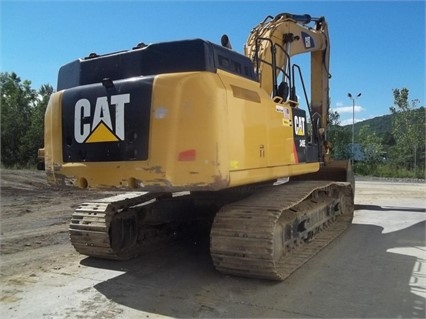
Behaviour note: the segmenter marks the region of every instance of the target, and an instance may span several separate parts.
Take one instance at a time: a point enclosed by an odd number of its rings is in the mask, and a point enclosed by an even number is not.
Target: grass
[[[426,179],[425,172],[425,168],[408,169],[403,167],[399,167],[392,164],[384,164],[370,165],[366,163],[356,163],[354,166],[354,172],[359,175],[368,176],[382,177],[393,178],[405,178],[422,179]]]

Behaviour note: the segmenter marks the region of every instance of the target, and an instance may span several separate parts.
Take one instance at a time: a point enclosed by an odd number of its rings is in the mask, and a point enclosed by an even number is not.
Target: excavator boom
[[[331,76],[329,72],[330,44],[327,24],[324,17],[313,18],[309,15],[298,15],[283,13],[274,17],[269,16],[252,30],[245,44],[245,55],[252,59],[261,86],[269,95],[279,97],[284,100],[297,101],[294,82],[295,73],[291,63],[291,58],[296,55],[310,52],[311,73],[311,91],[310,102],[307,101],[311,115],[311,121],[315,123],[314,133],[319,133],[321,141],[325,141],[325,132],[328,124],[329,106],[329,80]],[[282,74],[282,82],[278,85],[278,78]],[[323,149],[323,155],[327,154],[329,150]]]

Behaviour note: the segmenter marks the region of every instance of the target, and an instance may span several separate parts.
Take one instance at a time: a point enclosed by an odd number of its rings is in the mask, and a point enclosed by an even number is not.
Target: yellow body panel
[[[63,91],[53,94],[47,108],[45,120],[45,163],[50,182],[57,184],[73,184],[80,187],[109,188],[141,188],[152,191],[203,190],[216,190],[317,171],[320,163],[298,164],[294,151],[294,144],[292,118],[292,109],[288,106],[276,105],[263,89],[259,88],[259,83],[218,70],[217,73],[207,72],[190,72],[158,75],[154,78],[150,114],[150,119],[148,159],[143,161],[90,162],[64,163],[62,153],[62,99]],[[284,116],[283,110],[291,113]]]

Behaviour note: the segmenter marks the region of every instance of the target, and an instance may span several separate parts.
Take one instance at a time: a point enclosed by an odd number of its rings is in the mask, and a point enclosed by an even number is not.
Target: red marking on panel
[[[296,146],[297,145],[293,144],[293,152],[295,160],[295,163],[299,163],[298,155],[297,151]]]
[[[192,149],[188,150],[186,150],[179,153],[178,156],[178,161],[195,161],[196,159],[196,150]]]

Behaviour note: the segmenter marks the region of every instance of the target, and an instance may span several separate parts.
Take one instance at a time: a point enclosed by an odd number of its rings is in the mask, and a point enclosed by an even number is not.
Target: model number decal
[[[313,38],[308,34],[304,32],[302,32],[301,35],[302,35],[303,43],[305,47],[305,49],[310,49],[314,47],[315,47],[315,43]]]

